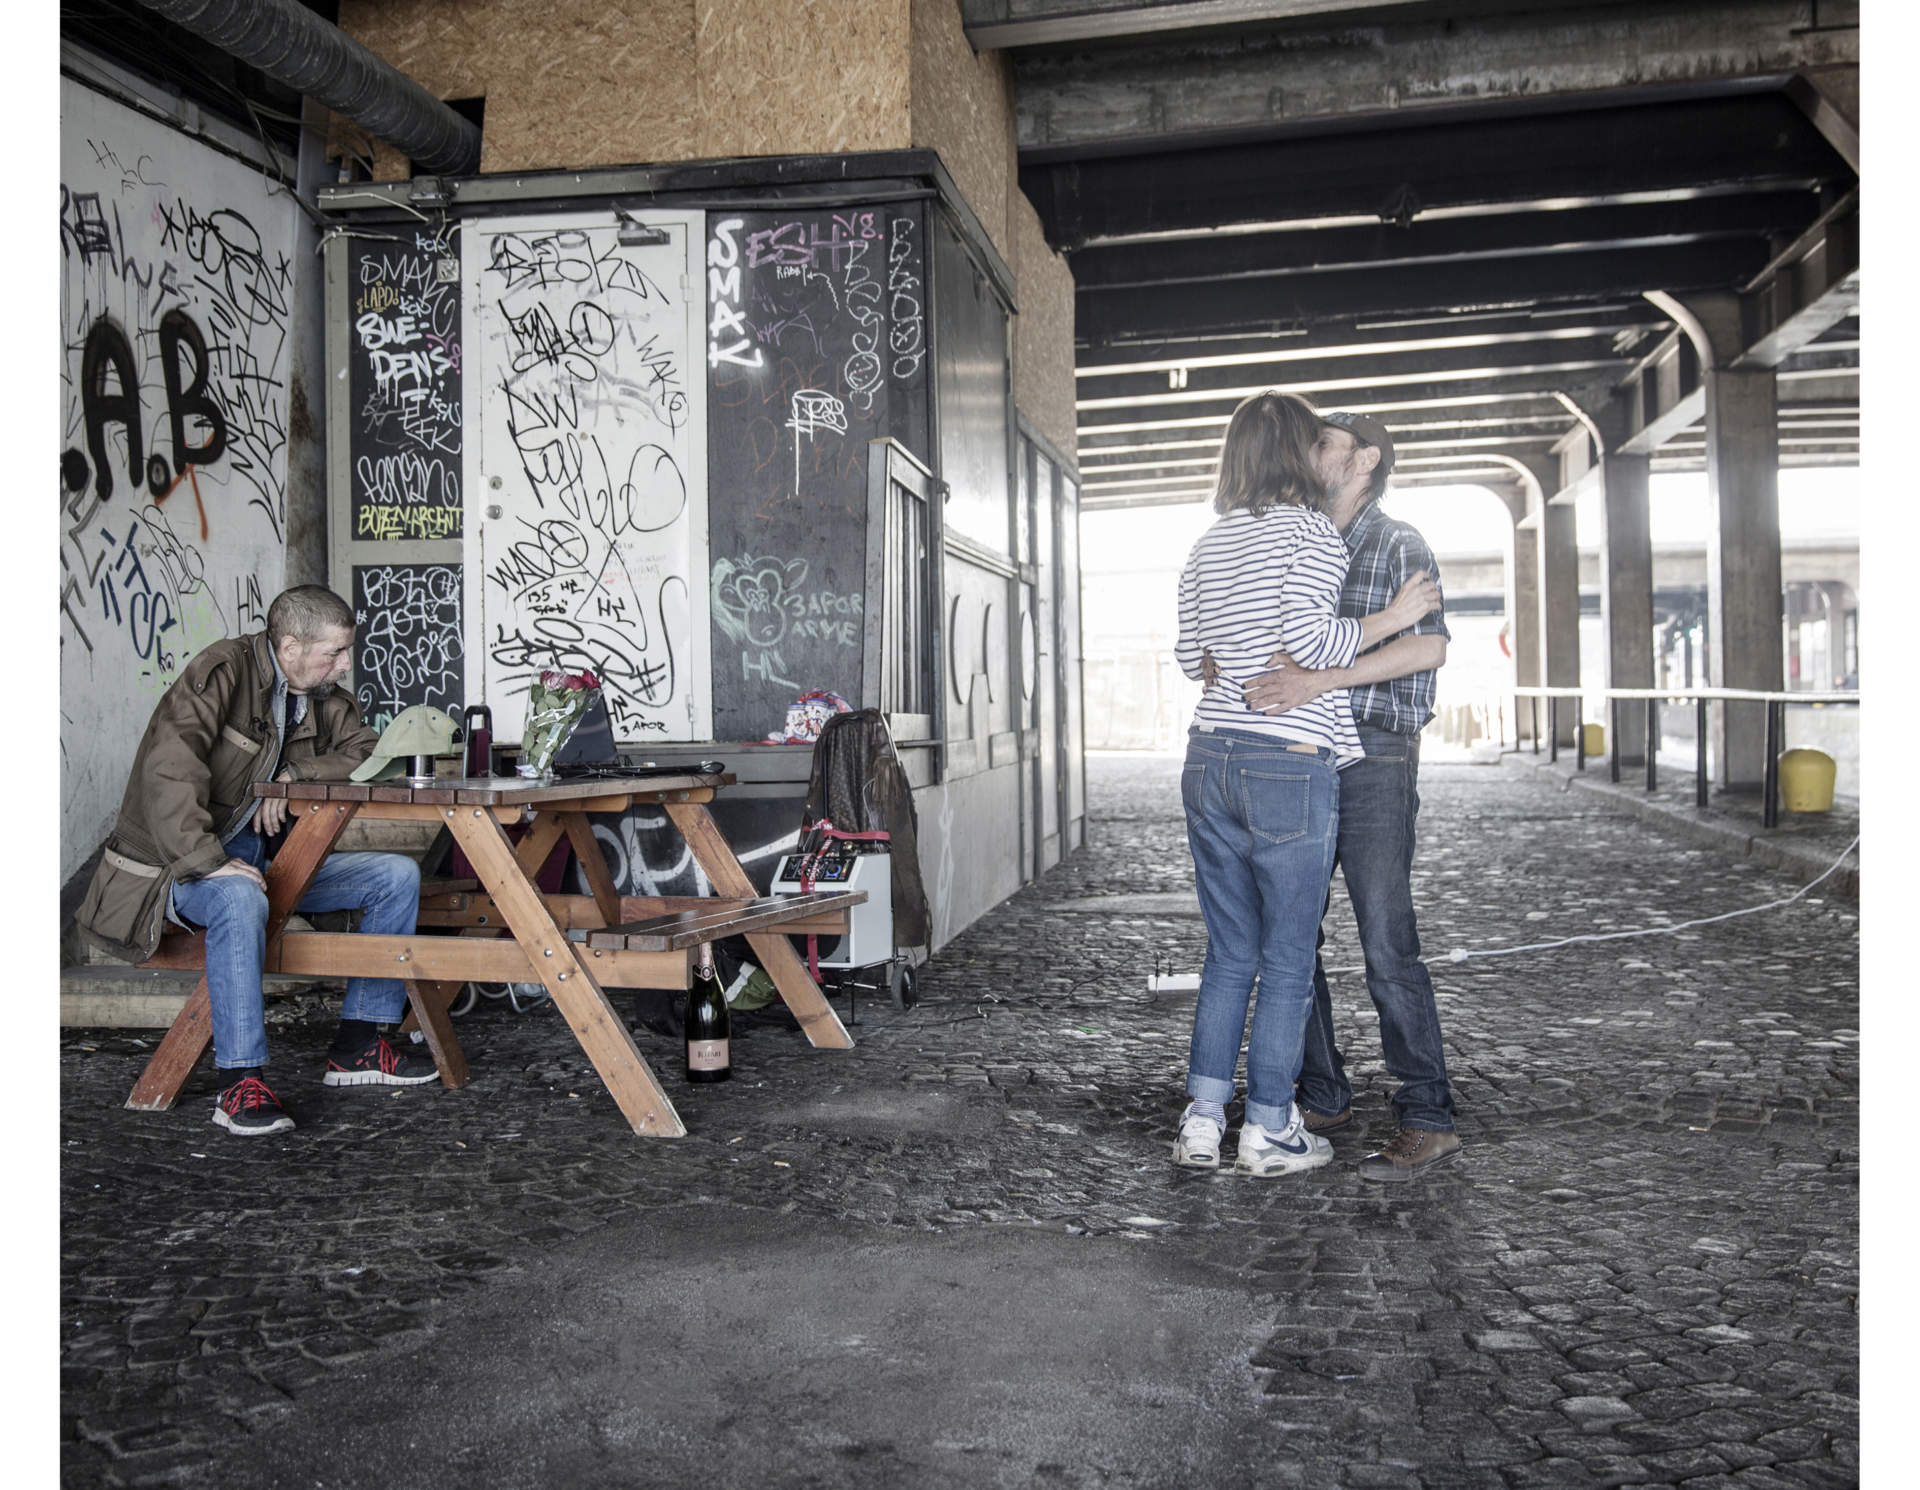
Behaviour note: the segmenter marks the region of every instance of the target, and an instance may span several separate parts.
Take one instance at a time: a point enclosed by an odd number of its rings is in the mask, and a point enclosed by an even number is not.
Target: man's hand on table
[[[262,838],[269,838],[276,834],[285,826],[289,813],[289,799],[282,797],[261,799],[256,816],[256,830]],[[283,783],[291,779],[284,771],[274,778]]]
[[[1333,686],[1328,670],[1300,669],[1285,652],[1276,652],[1268,661],[1269,671],[1257,675],[1246,684],[1243,692],[1246,705],[1251,710],[1271,715],[1283,713],[1309,702]]]

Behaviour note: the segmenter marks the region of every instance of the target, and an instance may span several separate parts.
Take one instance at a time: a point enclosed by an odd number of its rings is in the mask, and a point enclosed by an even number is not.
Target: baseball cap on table
[[[1381,470],[1390,472],[1395,462],[1395,452],[1392,439],[1384,426],[1370,416],[1342,411],[1321,412],[1320,417],[1324,422],[1345,429],[1361,442],[1381,450]]]
[[[360,782],[387,780],[405,774],[412,757],[455,754],[462,738],[461,728],[448,714],[432,706],[416,705],[401,712],[384,730],[372,754],[351,773],[351,779]]]

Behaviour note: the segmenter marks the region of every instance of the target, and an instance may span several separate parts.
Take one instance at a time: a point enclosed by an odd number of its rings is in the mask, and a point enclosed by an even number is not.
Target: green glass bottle
[[[723,990],[715,972],[710,943],[700,943],[695,972],[689,991],[685,1013],[686,1077],[689,1082],[701,1083],[724,1081],[730,1077],[730,1015]]]

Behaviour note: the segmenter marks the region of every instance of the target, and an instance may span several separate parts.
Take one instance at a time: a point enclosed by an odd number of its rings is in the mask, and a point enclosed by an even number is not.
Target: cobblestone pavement
[[[1253,1327],[1215,1337],[1238,1396],[1209,1387],[1222,1453],[1199,1482],[1317,1486],[1830,1486],[1857,1482],[1857,911],[1817,892],[1781,910],[1668,934],[1454,962],[1448,954],[1713,916],[1787,894],[1794,883],[1522,772],[1429,766],[1416,885],[1466,1150],[1456,1163],[1404,1187],[1368,1185],[1348,1165],[1390,1132],[1389,1091],[1358,975],[1334,978],[1362,1122],[1337,1137],[1334,1167],[1273,1182],[1174,1170],[1167,1161],[1193,998],[1146,991],[1155,960],[1196,971],[1203,953],[1171,759],[1093,758],[1087,847],[958,938],[925,972],[923,1002],[904,1015],[862,999],[856,1050],[817,1053],[784,1029],[748,1030],[729,1085],[685,1088],[673,1041],[638,1033],[692,1132],[678,1143],[635,1141],[552,1011],[483,1006],[461,1029],[477,1078],[465,1091],[339,1092],[317,1084],[333,1011],[317,999],[289,1006],[273,1033],[283,1093],[303,1122],[295,1133],[242,1143],[207,1122],[213,1074],[203,1067],[172,1114],[133,1114],[119,1106],[153,1043],[124,1031],[66,1030],[62,1043],[61,1472],[69,1485],[266,1483],[245,1468],[383,1370],[432,1361],[441,1401],[459,1398],[462,1326],[596,1243],[704,1205],[714,1220],[688,1242],[724,1256],[732,1216],[768,1231],[964,1250],[1013,1263],[1080,1238],[1089,1258],[1133,1258],[1236,1296]],[[843,1445],[835,1472],[812,1476],[768,1460],[754,1484],[1161,1484],[1182,1482],[1137,1429],[1108,1457],[1059,1462],[1026,1437],[983,1453],[930,1439],[876,1466]],[[1171,1368],[1151,1341],[1121,1334],[1100,1367],[1147,1393]],[[328,1484],[412,1483],[371,1457],[329,1467]],[[1328,966],[1357,962],[1350,912],[1336,893]],[[675,1483],[642,1457],[604,1483]],[[817,1409],[894,1389],[879,1369]],[[783,1410],[768,1399],[734,1406],[740,1419]],[[537,1307],[563,1314],[577,1295],[557,1290]]]

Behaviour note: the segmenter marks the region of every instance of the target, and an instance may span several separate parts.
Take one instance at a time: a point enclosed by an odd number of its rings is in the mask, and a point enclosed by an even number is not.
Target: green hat
[[[428,705],[417,705],[408,708],[395,717],[382,734],[373,753],[351,773],[351,779],[358,782],[387,780],[405,774],[411,757],[455,754],[462,738],[460,726],[445,712]]]

